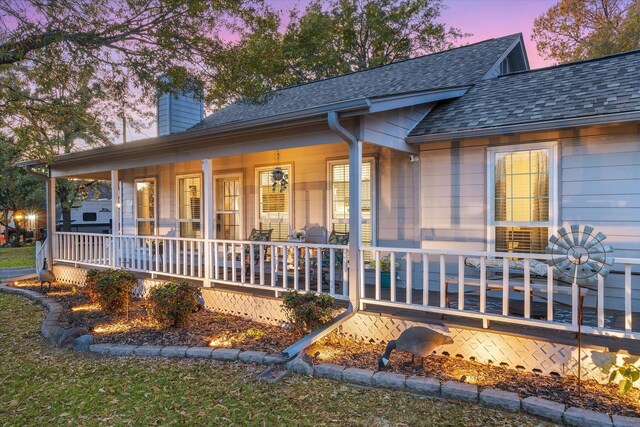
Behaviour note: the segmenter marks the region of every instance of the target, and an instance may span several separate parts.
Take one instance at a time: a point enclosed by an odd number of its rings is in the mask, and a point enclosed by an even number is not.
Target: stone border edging
[[[34,291],[7,286],[5,283],[0,283],[0,293],[10,294],[22,296],[35,302],[46,308],[48,312],[43,321],[40,330],[42,334],[46,339],[55,344],[61,346],[73,345],[74,350],[80,351],[87,350],[93,341],[93,336],[89,334],[86,328],[78,328],[76,327],[67,329],[63,328],[58,324],[58,320],[63,311],[63,306],[52,299]]]
[[[522,412],[571,426],[584,427],[612,426],[617,427],[640,427],[640,418],[607,414],[585,409],[573,407],[566,408],[564,404],[533,396],[522,399],[516,393],[503,390],[490,388],[480,391],[476,385],[452,381],[448,381],[442,384],[436,379],[427,377],[417,376],[406,377],[402,374],[383,372],[375,372],[371,370],[348,367],[331,363],[324,363],[314,366],[302,367],[303,363],[300,357],[298,362],[289,362],[289,369],[318,378],[324,378],[357,385],[406,391],[413,394],[430,397],[437,397],[453,400],[475,403],[511,412]]]
[[[308,355],[303,351],[296,357],[288,361],[281,355],[257,351],[242,351],[238,349],[226,348],[213,349],[209,347],[130,345],[104,343],[92,344],[93,336],[87,333],[72,338],[73,348],[77,351],[89,351],[106,356],[156,356],[172,358],[194,358],[224,361],[237,361],[267,365],[284,364],[286,361],[288,370],[319,378],[324,378],[356,385],[406,391],[413,394],[429,397],[442,398],[480,404],[511,412],[521,412],[577,427],[597,427],[602,426],[625,427],[640,427],[640,418],[614,415],[573,407],[566,408],[564,404],[537,397],[520,398],[517,393],[491,388],[479,391],[477,385],[451,381],[441,384],[437,379],[419,376],[406,377],[402,374],[380,372],[328,363],[313,366]],[[63,337],[73,331],[78,332],[81,328],[64,329],[57,324],[64,307],[52,299],[34,291],[7,286],[4,282],[0,287],[0,293],[20,295],[38,303],[47,309],[48,313],[41,326],[41,334],[53,343],[60,345]]]

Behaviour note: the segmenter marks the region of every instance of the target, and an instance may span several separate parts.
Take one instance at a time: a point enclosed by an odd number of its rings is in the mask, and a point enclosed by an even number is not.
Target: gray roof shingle
[[[470,85],[481,79],[500,57],[521,34],[507,36],[403,61],[363,71],[282,89],[273,92],[271,97],[263,104],[253,104],[246,102],[237,102],[211,114],[191,129],[200,129],[264,118],[350,100]]]
[[[440,103],[413,130],[409,136],[433,135],[555,120],[619,113],[640,111],[640,50],[601,58],[506,75],[493,79],[480,81],[462,97]]]

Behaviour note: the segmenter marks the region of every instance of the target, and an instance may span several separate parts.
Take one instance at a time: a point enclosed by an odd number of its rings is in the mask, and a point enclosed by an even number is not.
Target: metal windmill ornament
[[[592,226],[570,225],[570,232],[564,226],[558,230],[557,235],[552,235],[549,240],[546,252],[552,256],[546,263],[554,268],[557,278],[564,281],[571,281],[574,286],[572,307],[573,313],[577,313],[578,333],[578,394],[580,394],[581,374],[581,327],[583,319],[583,309],[582,304],[576,305],[579,288],[596,289],[600,277],[604,279],[610,273],[610,267],[614,266],[613,248],[603,243],[607,236],[601,232],[595,233]]]
[[[571,225],[568,232],[565,227],[558,230],[558,236],[553,235],[549,240],[547,253],[551,254],[551,259],[547,261],[555,270],[559,279],[574,282],[581,286],[594,289],[597,285],[599,276],[606,277],[614,263],[613,250],[610,246],[602,244],[606,237],[602,232],[594,233],[594,228],[590,226]]]

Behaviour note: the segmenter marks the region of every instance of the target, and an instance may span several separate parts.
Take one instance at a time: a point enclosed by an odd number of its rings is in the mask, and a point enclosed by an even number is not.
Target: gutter
[[[17,163],[16,166],[22,166],[27,173],[40,179],[46,180],[50,179],[48,175],[37,172],[36,172],[32,169],[33,167],[39,165],[37,164],[25,164]]]
[[[595,125],[621,123],[640,121],[640,111],[629,112],[604,115],[562,119],[544,121],[540,122],[524,123],[489,128],[485,128],[448,132],[407,137],[406,141],[410,144],[468,138],[502,135],[516,133],[562,129]]]

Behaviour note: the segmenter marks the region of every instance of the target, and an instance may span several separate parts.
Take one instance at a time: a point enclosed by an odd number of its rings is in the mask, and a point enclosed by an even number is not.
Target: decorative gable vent
[[[159,136],[172,134],[183,131],[190,128],[203,120],[204,116],[204,104],[202,98],[202,90],[193,90],[191,91],[177,91],[176,93],[162,92],[158,93],[156,105],[157,109],[157,130]],[[166,83],[169,77],[161,77]]]

